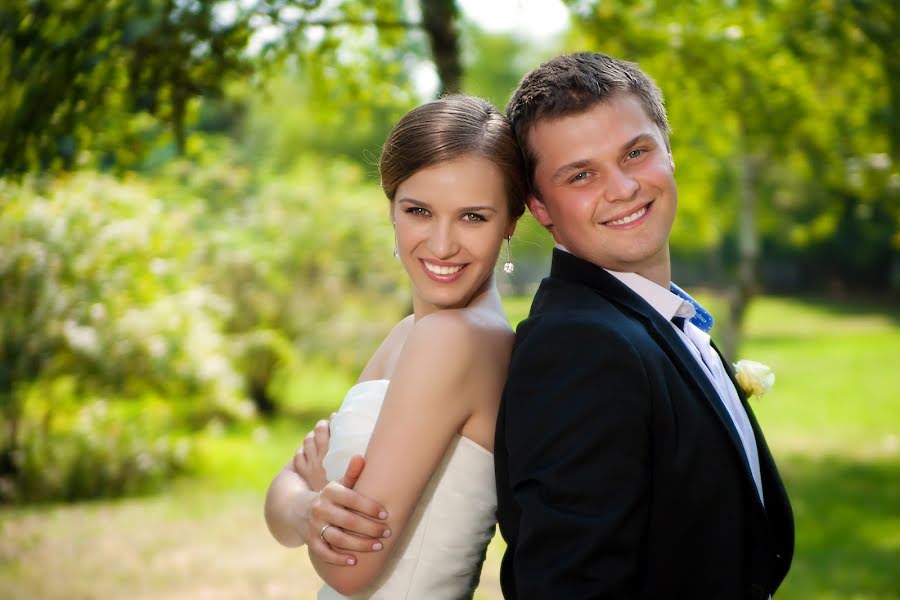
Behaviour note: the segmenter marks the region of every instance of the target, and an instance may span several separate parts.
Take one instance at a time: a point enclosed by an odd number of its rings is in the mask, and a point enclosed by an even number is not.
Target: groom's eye
[[[574,176],[572,177],[571,181],[574,182],[578,181],[582,181],[586,179],[588,175],[588,173],[583,171],[578,173]]]

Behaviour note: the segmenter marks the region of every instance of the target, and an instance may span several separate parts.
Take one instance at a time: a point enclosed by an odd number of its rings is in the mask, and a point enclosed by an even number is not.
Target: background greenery
[[[666,92],[680,195],[679,217],[672,239],[676,278],[691,289],[705,289],[718,321],[715,336],[731,356],[766,361],[778,372],[777,390],[755,407],[785,476],[798,517],[798,555],[782,596],[794,598],[898,598],[900,431],[897,369],[900,250],[900,10],[889,0],[607,2],[568,0],[569,26],[554,36],[537,38],[483,28],[454,0],[130,0],[13,0],[0,7],[0,411],[0,596],[16,598],[309,597],[317,585],[302,552],[282,551],[265,533],[259,511],[265,485],[314,421],[332,411],[372,350],[410,302],[401,269],[390,257],[392,234],[377,179],[377,154],[390,126],[403,112],[443,91],[475,92],[502,106],[524,71],[559,52],[589,49],[638,61]],[[535,283],[546,273],[549,237],[526,215],[513,241],[515,276],[498,273],[512,323],[524,317]],[[497,598],[498,541],[483,577],[482,597]]]

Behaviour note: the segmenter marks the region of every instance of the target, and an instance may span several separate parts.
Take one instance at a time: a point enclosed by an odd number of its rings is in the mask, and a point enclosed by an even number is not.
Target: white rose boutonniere
[[[775,381],[775,375],[772,371],[769,366],[755,361],[747,360],[741,360],[734,364],[735,372],[735,376],[737,381],[747,396],[753,396],[760,397],[771,390]]]

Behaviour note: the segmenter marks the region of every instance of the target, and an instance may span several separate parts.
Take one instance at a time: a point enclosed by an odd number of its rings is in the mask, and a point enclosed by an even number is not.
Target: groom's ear
[[[530,192],[526,200],[529,210],[537,221],[546,228],[552,226],[552,220],[543,201]]]

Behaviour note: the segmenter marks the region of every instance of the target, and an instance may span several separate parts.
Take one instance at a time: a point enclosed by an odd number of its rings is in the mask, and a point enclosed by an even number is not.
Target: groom
[[[531,186],[529,209],[555,240],[551,271],[535,295],[529,318],[520,324],[497,424],[495,451],[500,530],[508,545],[500,573],[503,592],[507,600],[611,598],[727,600],[768,598],[785,578],[793,553],[793,518],[785,490],[758,425],[729,366],[709,340],[710,315],[672,283],[668,242],[678,200],[666,115],[658,87],[635,65],[592,52],[555,57],[524,77],[506,109],[525,154]]]

